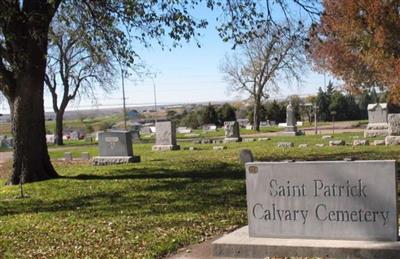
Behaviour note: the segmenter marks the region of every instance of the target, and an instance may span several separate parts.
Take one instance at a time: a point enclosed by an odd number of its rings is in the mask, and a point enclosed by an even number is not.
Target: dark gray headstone
[[[131,134],[132,140],[139,140],[140,138],[140,131],[136,130],[132,131],[131,130]]]
[[[240,162],[244,164],[250,162],[254,162],[254,158],[252,153],[251,150],[247,149],[244,149],[240,150]]]
[[[100,156],[110,156],[114,157],[121,156],[133,156],[132,141],[131,135],[129,131],[111,131],[107,132],[99,132],[99,150]]]
[[[133,156],[132,137],[130,131],[109,131],[107,132],[101,132],[98,134],[99,138],[99,150],[100,156],[94,157],[92,160],[93,165],[103,165],[116,164],[127,163],[140,162],[140,156]]]
[[[224,142],[228,143],[229,142],[240,142],[241,140],[240,134],[239,123],[236,121],[225,121],[224,124],[225,135]]]

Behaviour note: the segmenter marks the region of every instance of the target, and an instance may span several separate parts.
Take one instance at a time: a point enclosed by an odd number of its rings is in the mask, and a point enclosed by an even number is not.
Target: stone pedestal
[[[388,136],[388,123],[372,123],[368,124],[366,129],[364,132],[364,137],[383,137]]]
[[[116,164],[135,163],[140,162],[140,156],[125,156],[117,157],[107,156],[109,157],[101,156],[97,156],[92,159],[92,164],[95,165],[107,165]]]
[[[371,259],[381,258],[390,259],[395,259],[399,258],[400,250],[400,242],[396,241],[363,241],[341,240],[302,239],[290,238],[259,238],[249,237],[248,227],[246,226],[220,238],[212,243],[212,254],[214,258],[258,258],[277,257],[281,258],[286,257],[297,257],[312,258],[316,257],[325,258],[337,258],[358,259],[362,258]]]
[[[385,145],[399,145],[400,143],[400,136],[387,136],[385,139]]]

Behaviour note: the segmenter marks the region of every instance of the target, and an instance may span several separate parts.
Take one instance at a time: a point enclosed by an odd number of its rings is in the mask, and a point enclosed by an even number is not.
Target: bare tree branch
[[[277,82],[282,80],[299,79],[304,61],[304,55],[302,47],[302,38],[300,37],[304,32],[301,26],[296,30],[292,31],[297,33],[289,36],[282,33],[282,28],[289,26],[287,25],[282,25],[276,27],[268,33],[260,33],[261,37],[254,39],[250,42],[242,45],[235,55],[231,57],[227,57],[221,66],[221,70],[225,75],[225,80],[230,83],[233,91],[238,92],[245,92],[249,93],[254,106],[254,115],[253,126],[257,131],[259,128],[259,114],[263,99],[269,96],[268,92],[276,90],[278,86]]]

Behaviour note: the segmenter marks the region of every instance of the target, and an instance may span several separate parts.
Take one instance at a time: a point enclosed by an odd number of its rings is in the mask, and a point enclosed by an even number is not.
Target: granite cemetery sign
[[[114,164],[136,162],[140,162],[140,156],[134,156],[133,154],[131,133],[128,131],[109,131],[107,132],[99,132],[99,141],[98,139],[99,147],[99,156],[93,158],[93,164],[96,165]]]
[[[153,151],[174,150],[179,150],[180,148],[176,141],[176,129],[175,122],[171,121],[165,121],[161,122],[156,122],[156,143],[152,148]]]
[[[378,258],[393,259],[399,258],[400,250],[400,243],[398,239],[398,223],[396,170],[395,161],[311,161],[307,162],[258,162],[246,163],[246,178],[248,225],[220,238],[212,243],[212,252],[214,257],[235,258],[300,257],[313,257],[359,259],[361,258],[372,259]]]
[[[246,175],[249,233],[250,237],[312,238],[362,240],[373,240],[396,241],[398,237],[396,177],[395,161],[334,161],[328,162],[322,161],[320,162],[294,162],[290,163],[270,162],[246,163]]]

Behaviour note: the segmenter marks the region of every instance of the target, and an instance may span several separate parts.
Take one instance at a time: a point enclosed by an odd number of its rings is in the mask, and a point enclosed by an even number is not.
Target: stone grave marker
[[[362,146],[369,145],[369,141],[365,139],[356,139],[354,140],[353,141],[353,146]]]
[[[241,151],[240,149],[239,159],[240,157],[240,162],[243,164],[250,162],[254,162],[254,158],[252,153],[251,150],[247,149],[242,149]]]
[[[243,138],[242,141],[245,142],[253,142],[257,140],[256,138]]]
[[[343,146],[345,145],[345,141],[343,140],[332,140],[330,141],[329,142],[329,146]]]
[[[212,140],[211,143],[216,144],[222,144],[223,142],[223,140],[221,139],[214,139],[216,140]]]
[[[73,159],[72,153],[70,152],[65,152],[64,155],[64,160],[67,161],[72,161]]]
[[[81,155],[81,159],[86,161],[89,160],[90,160],[90,156],[88,152],[82,152]]]
[[[388,136],[388,117],[387,104],[385,103],[375,103],[373,104],[369,104],[367,108],[368,110],[368,124],[365,131],[364,132],[364,137]]]
[[[176,141],[176,131],[175,122],[171,121],[163,121],[161,122],[156,122],[156,143],[152,148],[153,151],[160,151],[175,150],[179,150],[180,148]]]
[[[389,114],[388,119],[388,134],[391,136],[400,136],[400,114]]]
[[[119,164],[124,163],[140,162],[140,156],[134,156],[133,152],[132,143],[132,137],[130,131],[109,131],[105,132],[99,132],[99,138],[98,142],[99,150],[99,156],[93,158],[92,163],[96,165]]]
[[[131,132],[131,136],[132,140],[140,140],[140,131],[138,130],[131,130],[133,131],[129,131]]]
[[[225,146],[213,146],[213,150],[223,150],[228,148]]]
[[[377,146],[378,145],[385,145],[385,140],[374,140],[373,145]]]
[[[209,139],[202,139],[201,143],[204,144],[209,144],[213,142]]]
[[[54,144],[55,142],[55,135],[53,134],[46,134],[46,143],[50,144]]]
[[[238,142],[242,141],[242,138],[240,136],[239,125],[237,121],[228,121],[224,122],[225,137],[224,140],[225,143],[234,142]]]
[[[7,148],[13,148],[14,144],[14,139],[12,137],[4,136],[0,136],[0,147]]]
[[[400,143],[400,114],[389,114],[388,117],[388,136],[386,136],[385,140],[385,144],[388,145],[399,145]]]
[[[277,145],[277,147],[282,148],[287,148],[294,147],[294,144],[291,142],[278,142]]]
[[[286,109],[286,126],[283,132],[280,133],[280,135],[290,136],[294,136],[299,135],[296,124],[296,120],[293,107],[291,103],[292,102],[290,102]]]
[[[191,146],[187,147],[183,147],[183,150],[187,150],[191,151],[198,150],[198,148]]]

